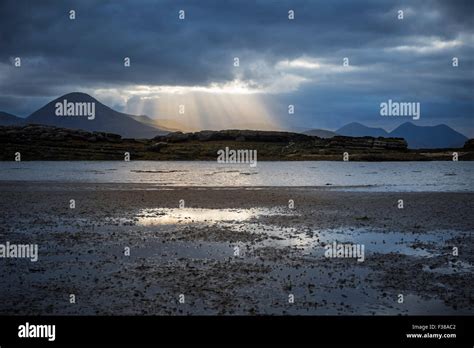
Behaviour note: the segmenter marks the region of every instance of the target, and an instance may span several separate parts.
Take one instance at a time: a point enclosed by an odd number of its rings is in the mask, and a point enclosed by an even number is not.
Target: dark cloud
[[[388,95],[417,97],[428,102],[461,103],[462,107],[453,115],[445,116],[466,120],[467,114],[472,111],[473,63],[473,1],[282,1],[223,1],[219,0],[187,1],[46,1],[2,0],[0,6],[0,108],[13,113],[25,113],[25,105],[33,105],[50,97],[80,89],[111,88],[129,85],[204,85],[229,82],[235,78],[236,70],[232,65],[233,56],[241,59],[240,77],[262,86],[280,73],[273,68],[278,61],[296,59],[303,56],[314,57],[328,64],[340,65],[343,57],[350,57],[351,64],[365,69],[346,75],[338,74],[317,76],[315,84],[301,85],[299,89],[273,97],[276,106],[291,99],[300,101],[302,122],[310,125],[316,119],[314,100],[327,103],[318,109],[329,107],[326,100],[332,100],[331,117],[342,122],[350,119],[349,110],[359,117],[370,112],[380,99]],[[461,69],[455,70],[449,65],[453,55],[461,59]],[[11,58],[22,57],[23,67],[19,69],[12,66]],[[289,21],[286,16],[289,9],[295,10],[297,20]],[[123,67],[123,57],[130,57],[132,62],[130,70]],[[72,21],[67,17],[70,9],[76,10],[77,19]],[[405,19],[400,21],[396,18],[398,9],[405,10]],[[186,20],[180,21],[177,15],[180,9],[186,10]],[[439,45],[448,44],[447,48],[437,49],[432,40],[439,40]],[[361,114],[350,108],[356,102]]]

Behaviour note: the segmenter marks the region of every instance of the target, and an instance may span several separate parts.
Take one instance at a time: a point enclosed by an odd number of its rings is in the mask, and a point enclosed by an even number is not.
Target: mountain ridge
[[[369,127],[357,122],[351,122],[336,130],[335,133],[345,136],[366,136],[381,137],[385,137],[389,135],[387,131],[382,128]]]
[[[20,125],[25,124],[25,119],[9,113],[2,111],[0,111],[0,124],[3,125]]]
[[[151,138],[171,132],[182,131],[191,131],[178,121],[170,119],[155,119],[145,115],[132,115],[117,111],[99,101],[91,95],[80,92],[70,92],[53,100],[32,113],[27,118],[21,118],[6,112],[0,111],[0,125],[7,126],[13,125],[40,124],[73,129],[80,129],[85,131],[114,133],[129,138]],[[331,138],[337,135],[355,137],[391,137],[402,138],[406,140],[409,148],[417,149],[454,148],[462,147],[469,138],[444,124],[433,126],[419,126],[409,122],[403,123],[390,132],[382,128],[369,127],[357,122],[351,122],[334,131],[319,129],[301,130],[299,133],[326,138]],[[78,117],[56,116],[56,103],[64,103],[65,99],[69,103],[94,103],[95,117]]]
[[[418,126],[410,122],[405,122],[390,132],[390,136],[403,137],[408,143],[410,148],[422,149],[423,148],[455,148],[462,147],[464,143],[468,140],[468,137],[456,131],[450,127],[444,124],[440,124],[433,126]]]
[[[391,137],[404,138],[407,142],[409,148],[418,149],[426,148],[430,149],[437,148],[460,148],[469,138],[445,124],[440,124],[433,126],[418,126],[409,121],[403,123],[388,133],[384,128],[369,127],[357,122],[350,123],[342,127],[335,131],[337,134],[347,136],[356,136]]]
[[[107,106],[88,94],[79,92],[72,92],[59,97],[48,103],[28,116],[25,120],[27,123],[48,125],[65,128],[76,129],[80,129],[88,131],[98,131],[118,134],[124,137],[133,138],[149,138],[167,132],[134,119],[131,115],[119,112]],[[55,104],[64,102],[66,99],[68,103],[95,103],[95,115],[93,120],[86,117],[77,117],[79,116],[70,117],[64,116],[60,117],[55,115]]]

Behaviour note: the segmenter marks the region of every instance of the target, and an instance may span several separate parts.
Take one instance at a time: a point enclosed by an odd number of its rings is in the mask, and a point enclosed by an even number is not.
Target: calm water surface
[[[0,162],[0,181],[39,181],[93,183],[145,183],[160,186],[245,186],[250,187],[273,186],[306,186],[348,190],[377,191],[447,191],[472,192],[474,188],[474,162],[330,162],[326,161],[276,162],[261,162],[254,168],[244,164],[219,164],[213,161],[79,161],[26,161],[24,162]]]

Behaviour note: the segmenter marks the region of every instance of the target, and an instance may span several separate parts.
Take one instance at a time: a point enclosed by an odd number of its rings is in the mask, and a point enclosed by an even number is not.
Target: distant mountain
[[[130,115],[116,111],[103,104],[88,94],[75,92],[64,95],[50,102],[24,119],[5,112],[0,112],[0,126],[22,125],[32,123],[72,129],[80,129],[92,132],[97,131],[118,134],[125,138],[150,138],[176,131],[189,131],[188,127],[178,121],[170,119],[160,119],[156,120],[144,115]],[[443,124],[435,126],[417,126],[410,122],[406,122],[389,133],[383,129],[368,127],[357,122],[353,122],[342,127],[334,132],[321,129],[313,129],[304,131],[300,133],[325,138],[330,138],[336,135],[356,137],[370,136],[375,137],[397,137],[406,139],[409,148],[417,149],[424,148],[430,149],[441,148],[462,148],[468,139],[462,134]],[[95,113],[94,117],[80,116],[57,116],[56,103],[64,103],[65,99],[69,103],[94,103]],[[253,124],[243,128],[266,130],[270,126],[266,124]]]
[[[458,148],[463,147],[468,138],[465,136],[446,125],[442,124],[434,126],[417,126],[410,122],[406,122],[390,132],[390,136],[395,137],[402,137],[407,141],[409,148],[417,148],[415,149],[425,148],[429,149],[434,148]]]
[[[167,133],[163,130],[146,123],[137,121],[133,115],[118,112],[99,102],[99,101],[87,94],[75,92],[64,95],[54,100],[30,115],[26,120],[27,123],[31,123],[56,126],[58,127],[74,129],[80,129],[88,131],[98,131],[118,134],[127,138],[152,138],[155,136]],[[56,103],[63,103],[64,99],[72,103],[95,103],[95,116],[92,120],[85,116],[56,116]]]
[[[381,128],[372,128],[355,122],[346,125],[335,131],[339,135],[359,137],[365,136],[380,137],[393,137],[404,138],[407,142],[409,148],[416,149],[424,148],[428,149],[443,148],[461,148],[468,139],[462,134],[443,124],[435,126],[418,126],[410,122],[406,122],[395,129],[390,133]]]
[[[356,122],[353,122],[342,127],[335,131],[337,134],[345,136],[361,137],[365,136],[380,137],[385,137],[389,136],[387,131],[381,128],[371,128]]]
[[[303,134],[320,137],[321,138],[331,138],[339,134],[336,134],[338,133],[332,131],[321,129],[310,129],[312,130],[304,131]]]
[[[0,111],[0,125],[3,126],[20,125],[25,124],[25,119],[24,119],[8,113]]]

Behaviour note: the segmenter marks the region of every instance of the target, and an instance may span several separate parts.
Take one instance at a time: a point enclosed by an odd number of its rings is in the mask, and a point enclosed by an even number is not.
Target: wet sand
[[[0,314],[97,314],[194,315],[299,314],[303,315],[362,314],[474,314],[473,284],[474,264],[474,193],[382,193],[352,192],[315,188],[158,188],[152,185],[126,184],[68,184],[1,182],[0,187],[0,243],[38,243],[39,261],[1,258]],[[365,258],[361,263],[353,258],[326,258],[324,246],[335,243],[356,243],[365,245]],[[397,209],[398,199],[404,199],[404,209]],[[70,199],[75,199],[76,209],[70,209]],[[70,304],[70,294],[76,295],[76,303]],[[130,248],[130,257],[123,254],[126,247]],[[453,256],[453,247],[458,247],[459,255]],[[289,200],[294,200],[294,208],[288,208]],[[180,303],[180,294],[184,294],[184,303]],[[399,303],[399,294],[403,294],[403,303]]]

